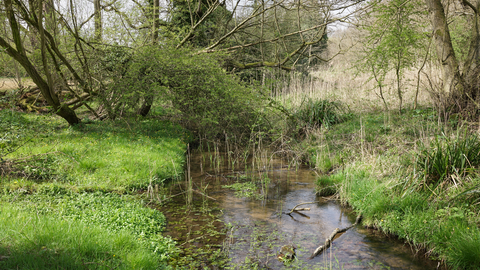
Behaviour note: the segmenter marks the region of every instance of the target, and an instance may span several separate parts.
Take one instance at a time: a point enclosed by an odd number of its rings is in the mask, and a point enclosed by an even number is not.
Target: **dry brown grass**
[[[13,78],[0,78],[0,92],[2,92],[14,90],[19,88],[19,85],[17,80]],[[32,79],[23,78],[22,80],[22,84],[24,87],[33,86],[34,86],[34,83],[30,80]]]
[[[291,84],[277,92],[277,98],[285,104],[297,106],[306,98],[319,99],[326,99],[334,101],[338,101],[347,106],[351,109],[360,112],[365,111],[380,110],[384,108],[383,102],[380,97],[380,93],[373,80],[368,81],[371,74],[356,74],[354,66],[355,62],[359,60],[359,47],[355,45],[355,40],[354,33],[344,31],[343,36],[334,36],[329,39],[329,54],[334,55],[340,50],[344,50],[344,52],[336,56],[328,63],[318,68],[311,73],[313,78],[303,78],[299,74],[291,73]],[[417,86],[417,78],[418,68],[407,71],[403,79],[403,108],[413,107]],[[399,102],[395,86],[395,78],[393,70],[387,76],[383,94],[386,102],[390,110],[397,110]],[[418,99],[418,106],[431,106],[432,103],[429,92],[427,90],[428,82],[422,74]],[[435,73],[434,69],[430,69],[430,73]],[[422,63],[418,63],[419,68]],[[425,66],[424,71],[428,71]]]

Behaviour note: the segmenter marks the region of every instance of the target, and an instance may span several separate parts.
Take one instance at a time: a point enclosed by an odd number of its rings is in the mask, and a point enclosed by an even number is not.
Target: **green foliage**
[[[393,66],[400,65],[401,69],[411,67],[415,62],[416,49],[420,48],[422,39],[422,35],[419,31],[422,25],[416,16],[424,15],[424,11],[418,9],[419,4],[414,1],[396,0],[387,2],[379,2],[374,8],[372,14],[376,20],[374,24],[365,27],[369,34],[367,38],[367,50],[365,53],[368,64],[367,70],[373,68],[384,74]]]
[[[391,1],[378,1],[374,6],[370,15],[375,19],[374,23],[364,26],[364,28],[367,32],[363,56],[356,66],[359,71],[373,74],[370,79],[374,79],[377,85],[381,90],[385,83],[387,73],[394,69],[397,78],[394,82],[400,102],[400,111],[402,103],[402,78],[405,71],[413,67],[417,64],[418,51],[422,48],[422,42],[425,37],[422,32],[424,23],[419,18],[425,17],[425,10],[417,8],[422,5],[417,1],[397,0]],[[384,100],[382,91],[379,96]]]
[[[319,100],[307,99],[292,114],[292,117],[297,127],[310,128],[315,128],[324,127],[328,128],[335,124],[340,122],[341,118],[340,114],[341,106],[337,103],[332,101],[324,100]]]
[[[5,269],[89,269],[93,268],[98,269],[160,269],[159,256],[145,248],[141,242],[137,241],[130,231],[123,230],[114,232],[95,226],[76,221],[60,219],[56,216],[43,215],[22,211],[6,205],[0,205],[0,252],[2,256],[0,263],[0,268]]]
[[[464,62],[467,58],[470,46],[471,34],[471,21],[463,16],[452,16],[452,20],[448,25],[453,47],[455,52],[455,55],[460,62]]]
[[[112,232],[119,232],[126,231],[135,236],[138,241],[143,242],[145,247],[158,255],[165,264],[168,260],[169,254],[175,251],[175,244],[171,239],[162,237],[161,233],[166,225],[166,220],[163,214],[153,209],[143,207],[139,201],[132,197],[125,195],[121,197],[117,194],[101,193],[73,193],[60,186],[51,184],[41,186],[37,194],[21,197],[21,204],[17,201],[15,202],[19,208],[27,212],[48,215],[61,216],[62,219],[97,227]],[[13,196],[6,198],[11,200]]]
[[[221,68],[215,56],[203,54],[196,55],[187,49],[175,49],[165,46],[164,48],[154,47],[147,47],[137,52],[126,76],[118,81],[118,87],[128,89],[134,92],[142,92],[146,95],[156,96],[158,102],[173,107],[176,113],[181,115],[181,120],[185,127],[201,134],[205,134],[211,137],[224,132],[235,134],[249,131],[252,124],[256,118],[256,107],[262,103],[263,97],[256,91],[239,82],[234,76],[226,74]]]
[[[444,181],[458,181],[466,175],[475,171],[480,165],[480,139],[474,134],[466,133],[461,137],[457,135],[455,138],[450,138],[444,135],[435,137],[429,146],[420,145],[420,151],[417,157],[417,165],[418,169],[421,173],[421,177],[424,177],[425,185],[432,185],[436,186]]]
[[[191,29],[192,25],[195,25],[205,14],[209,8],[213,6],[211,2],[199,1],[174,0],[172,3],[173,8],[169,22],[169,27],[173,33],[169,33],[166,35],[174,34],[176,38],[183,38]],[[194,34],[189,40],[189,44],[195,47],[205,47],[209,45],[214,38],[218,37],[226,31],[226,27],[223,25],[226,20],[231,19],[233,14],[223,5],[221,4],[196,28]]]

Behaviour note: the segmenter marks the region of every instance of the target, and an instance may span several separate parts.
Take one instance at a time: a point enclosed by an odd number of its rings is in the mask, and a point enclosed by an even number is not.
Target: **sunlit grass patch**
[[[184,152],[189,138],[187,133],[179,126],[171,123],[153,119],[138,119],[98,122],[88,122],[76,127],[68,127],[60,123],[53,117],[48,118],[13,112],[1,112],[5,120],[0,127],[10,135],[3,140],[4,149],[11,149],[10,153],[4,155],[4,159],[10,159],[30,157],[27,162],[17,165],[18,170],[25,173],[16,176],[30,178],[37,182],[54,182],[106,189],[120,189],[145,188],[150,183],[157,184],[169,179],[174,179],[180,176],[184,161]]]
[[[158,254],[158,259],[165,263],[169,259],[171,255],[176,253],[175,242],[169,238],[163,237],[162,233],[166,225],[166,220],[163,214],[153,209],[145,207],[136,197],[128,195],[119,196],[113,193],[76,193],[57,185],[51,184],[47,184],[41,186],[37,193],[30,195],[14,194],[4,195],[2,199],[2,203],[9,204],[16,209],[32,216],[37,215],[47,215],[58,219],[75,223],[80,223],[84,224],[88,227],[96,227],[112,233],[127,231],[135,240],[152,252]],[[0,218],[6,217],[0,213]]]
[[[159,255],[150,251],[140,242],[135,240],[134,236],[127,230],[112,232],[99,227],[72,220],[66,220],[53,216],[46,216],[18,210],[3,204],[0,208],[0,254],[2,258],[0,262],[0,269],[93,269],[159,269]]]

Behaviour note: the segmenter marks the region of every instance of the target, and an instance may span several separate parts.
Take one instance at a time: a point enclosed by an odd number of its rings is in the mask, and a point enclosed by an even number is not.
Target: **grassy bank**
[[[480,198],[479,153],[480,141],[468,123],[461,123],[454,120],[439,124],[437,115],[430,109],[405,111],[402,115],[395,114],[373,113],[352,116],[341,123],[326,129],[310,132],[303,146],[310,154],[310,161],[326,175],[319,178],[317,192],[324,196],[336,194],[341,201],[363,215],[363,224],[400,237],[417,249],[425,251],[432,258],[441,260],[449,266],[460,269],[478,269],[480,265]]]
[[[74,269],[155,269],[168,268],[167,264],[171,257],[178,254],[175,242],[161,235],[167,222],[162,213],[144,206],[145,202],[136,194],[139,190],[177,178],[182,174],[186,142],[189,138],[182,128],[171,123],[152,119],[136,119],[116,121],[88,122],[76,127],[69,127],[56,117],[20,113],[3,109],[0,113],[0,135],[1,172],[0,189],[0,269],[50,269],[55,268]]]
[[[51,116],[18,113],[4,110],[0,112],[2,120],[1,127],[5,135],[2,139],[2,155],[4,159],[16,160],[17,164],[12,164],[12,171],[18,170],[18,178],[27,179],[23,182],[17,182],[19,186],[30,187],[45,182],[82,189],[123,190],[131,190],[137,188],[146,188],[150,183],[159,184],[166,180],[178,177],[183,166],[184,160],[185,142],[188,136],[181,127],[167,122],[150,119],[87,122],[79,126],[69,127],[59,119]],[[18,187],[11,183],[3,183],[4,187],[14,189]]]

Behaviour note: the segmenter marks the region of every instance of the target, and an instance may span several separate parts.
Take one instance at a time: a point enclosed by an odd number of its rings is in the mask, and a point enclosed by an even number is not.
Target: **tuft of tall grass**
[[[298,121],[300,125],[310,128],[329,127],[339,122],[341,118],[340,115],[340,105],[336,102],[325,100],[320,100],[306,99],[292,115],[294,119]]]
[[[342,182],[343,178],[343,174],[334,174],[336,175],[328,176],[324,175],[319,177],[316,182],[316,194],[320,196],[328,196],[336,194],[338,191],[339,186]]]
[[[435,188],[445,181],[456,184],[467,175],[475,171],[480,165],[480,139],[474,134],[469,134],[465,133],[464,136],[457,136],[453,138],[448,137],[443,134],[442,136],[436,136],[434,140],[428,145],[421,144],[419,152],[417,156],[417,167],[420,172],[420,176],[424,178],[424,184],[431,185]]]
[[[469,227],[463,227],[460,232],[455,235],[452,240],[452,248],[448,251],[451,253],[448,259],[452,266],[459,269],[480,269],[480,232]]]

